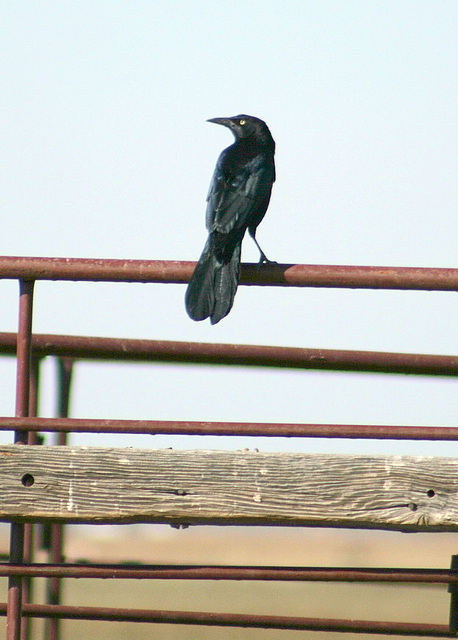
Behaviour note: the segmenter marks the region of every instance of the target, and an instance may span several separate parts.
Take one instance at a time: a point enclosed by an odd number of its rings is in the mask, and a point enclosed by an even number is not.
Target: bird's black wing
[[[260,154],[238,167],[233,171],[227,171],[226,164],[227,158],[224,151],[217,164],[210,186],[207,201],[206,223],[209,231],[216,231],[226,234],[237,228],[246,228],[258,214],[258,210],[263,203],[267,206],[275,176],[274,166],[264,154]]]

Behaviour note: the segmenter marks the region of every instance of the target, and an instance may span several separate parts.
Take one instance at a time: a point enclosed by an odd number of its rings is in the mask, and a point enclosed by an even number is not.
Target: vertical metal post
[[[57,417],[69,417],[70,396],[73,367],[73,358],[58,358],[58,385],[59,383],[58,392]],[[59,439],[58,444],[66,445],[67,441],[67,432],[60,432],[57,434]]]
[[[68,417],[69,413],[70,392],[73,367],[73,360],[69,358],[60,358],[57,360],[58,368],[58,394],[57,417]],[[50,562],[56,564],[62,563],[64,559],[63,554],[64,530],[63,525],[57,524],[52,524],[50,534],[51,542],[50,557]],[[50,578],[47,582],[46,600],[47,604],[60,604],[61,600],[61,580],[58,578]],[[50,618],[45,621],[45,640],[59,640],[60,634],[60,618]],[[56,438],[56,444],[62,446],[67,444],[67,432],[58,432]]]
[[[450,614],[449,623],[450,631],[453,635],[457,635],[458,629],[458,585],[454,583],[449,585],[448,590],[451,595],[450,608]],[[452,555],[451,560],[451,569],[456,571],[458,568],[458,555]]]
[[[40,371],[40,359],[32,356],[31,365],[30,394],[29,401],[29,416],[38,416],[39,379]],[[33,562],[34,556],[36,533],[35,525],[27,522],[24,526],[24,546],[23,561],[27,564]],[[33,602],[33,577],[25,577],[23,580],[23,596],[22,598],[23,602]],[[23,617],[21,624],[21,640],[29,640],[31,635],[32,621],[31,617]],[[41,435],[34,431],[28,433],[28,445],[40,445],[43,439]]]
[[[19,316],[17,343],[16,417],[27,417],[29,412],[31,348],[33,298],[34,281],[20,281]],[[21,630],[22,596],[22,576],[10,576],[8,584],[7,623],[7,640],[20,640]],[[23,560],[24,540],[24,525],[13,521],[11,525],[10,544],[10,564],[22,564]],[[19,445],[27,444],[27,431],[19,430],[15,432],[14,442]]]

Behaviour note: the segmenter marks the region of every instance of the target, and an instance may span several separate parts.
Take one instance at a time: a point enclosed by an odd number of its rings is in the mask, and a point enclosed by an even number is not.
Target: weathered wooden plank
[[[357,456],[262,453],[255,451],[196,451],[125,449],[85,447],[50,447],[7,445],[0,447],[0,520],[45,520],[100,523],[131,522],[182,524],[238,524],[375,528],[414,531],[458,531],[458,459],[408,456]]]

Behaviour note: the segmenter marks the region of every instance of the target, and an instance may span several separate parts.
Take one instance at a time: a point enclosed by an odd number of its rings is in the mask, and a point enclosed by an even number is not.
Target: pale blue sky
[[[456,267],[458,228],[458,65],[458,4],[454,1],[366,1],[160,2],[121,1],[33,3],[13,0],[1,6],[2,154],[0,201],[3,224],[0,254],[9,255],[197,260],[205,240],[205,198],[217,155],[233,140],[227,131],[205,122],[206,118],[246,113],[266,119],[277,143],[277,179],[270,208],[257,234],[266,253],[277,262]],[[36,286],[35,332],[453,354],[457,354],[457,294],[384,292],[240,287],[232,313],[215,327],[189,320],[183,306],[184,286],[42,283]],[[457,425],[458,406],[457,380],[327,373],[218,369],[209,367],[130,366],[78,365],[73,398],[74,417]],[[273,449],[400,452],[408,445],[385,443],[252,441],[247,445]],[[0,331],[16,331],[17,282],[0,281]],[[14,413],[14,360],[0,360],[0,415]],[[43,414],[52,412],[52,365],[45,364]],[[112,443],[168,446],[170,438],[110,438]],[[173,446],[239,446],[241,442],[187,439]],[[455,445],[416,445],[408,450],[456,455]],[[257,252],[249,239],[245,241],[244,260],[257,260]],[[73,442],[95,442],[86,436]]]

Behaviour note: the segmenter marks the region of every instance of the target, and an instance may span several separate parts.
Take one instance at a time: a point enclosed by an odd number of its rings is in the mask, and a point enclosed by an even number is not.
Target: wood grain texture
[[[160,450],[6,445],[0,447],[0,521],[47,520],[70,522],[109,523],[228,524],[377,528],[411,531],[458,531],[458,460],[450,458],[399,456],[359,456],[270,453],[252,451]]]

